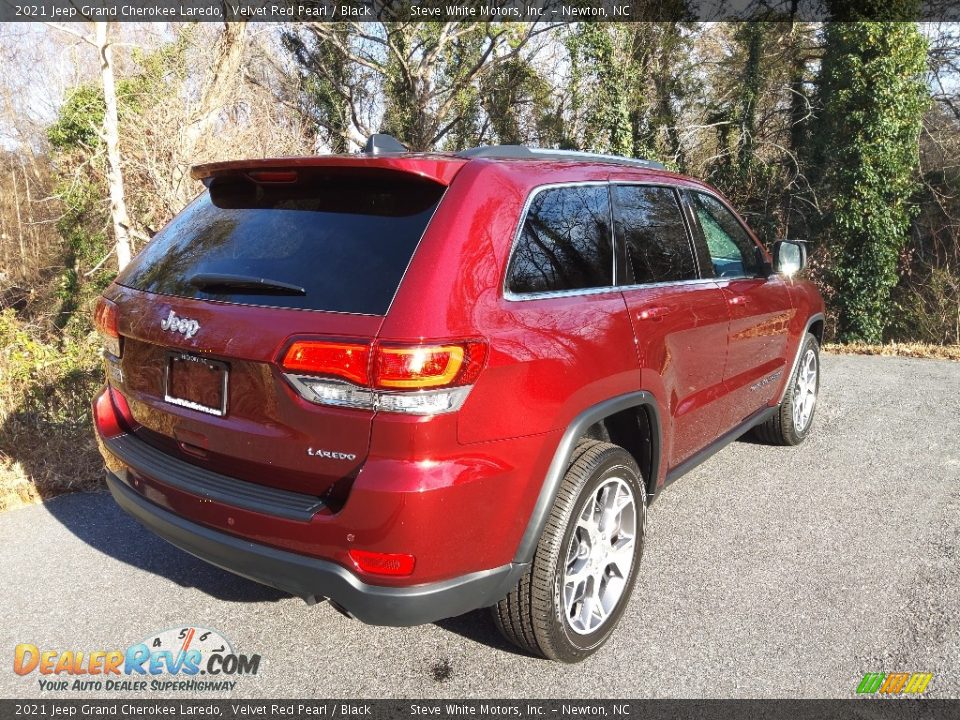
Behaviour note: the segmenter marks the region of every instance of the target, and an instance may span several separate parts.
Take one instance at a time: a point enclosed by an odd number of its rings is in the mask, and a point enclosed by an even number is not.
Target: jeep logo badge
[[[186,339],[190,339],[197,333],[200,328],[199,324],[196,320],[178,317],[174,310],[170,310],[168,317],[162,321],[160,325],[162,330],[172,332],[178,332],[184,335]]]

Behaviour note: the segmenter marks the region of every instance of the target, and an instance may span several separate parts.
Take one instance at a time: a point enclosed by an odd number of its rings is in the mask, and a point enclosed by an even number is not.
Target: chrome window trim
[[[584,295],[591,295],[620,290],[616,283],[617,272],[615,240],[611,215],[609,237],[613,262],[611,267],[613,284],[599,287],[549,291],[533,293],[514,293],[508,286],[511,264],[533,201],[542,191],[570,187],[604,186],[608,188],[608,209],[612,214],[612,201],[609,196],[610,181],[606,180],[594,181],[573,181],[545,184],[534,187],[528,195],[521,212],[519,221],[511,244],[501,287],[501,291],[505,300],[512,302]]]
[[[641,289],[697,285],[717,285],[717,278],[697,278],[692,279],[673,281],[667,281],[652,283],[641,283],[624,286],[620,286],[616,289],[623,291],[639,290]]]
[[[560,187],[594,186],[605,185],[612,191],[612,185],[633,185],[662,187],[673,190],[675,194],[692,188],[665,182],[661,180],[606,180],[604,181],[577,181],[545,184],[533,188],[525,201],[511,245],[501,288],[504,300],[514,302],[596,295],[606,293],[665,287],[716,284],[719,278],[707,278],[699,277],[693,279],[624,285],[617,285],[616,240],[612,217],[611,220],[611,242],[613,246],[613,271],[614,285],[590,288],[551,291],[535,293],[515,293],[508,289],[509,272],[513,257],[530,207],[535,197],[542,191]],[[689,238],[693,243],[693,228],[688,226],[681,200],[677,198],[683,219],[689,233]],[[702,273],[694,246],[690,248],[699,273]],[[609,210],[613,213],[613,201],[611,197]]]

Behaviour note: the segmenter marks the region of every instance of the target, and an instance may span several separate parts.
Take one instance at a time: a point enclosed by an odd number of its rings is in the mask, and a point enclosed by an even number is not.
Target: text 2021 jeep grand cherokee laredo
[[[152,531],[206,561],[314,602],[323,598],[365,623],[415,625],[489,606],[505,637],[533,653],[565,661],[582,660],[605,642],[627,604],[641,557],[647,506],[661,488],[752,427],[769,442],[797,445],[809,431],[816,401],[824,305],[813,285],[792,276],[805,262],[801,244],[779,242],[771,260],[736,213],[708,186],[645,161],[504,146],[447,154],[377,153],[391,139],[380,136],[363,155],[218,163],[193,170],[209,188],[155,237],[105,292],[96,314],[104,338],[108,385],[93,407],[110,489],[120,505]]]

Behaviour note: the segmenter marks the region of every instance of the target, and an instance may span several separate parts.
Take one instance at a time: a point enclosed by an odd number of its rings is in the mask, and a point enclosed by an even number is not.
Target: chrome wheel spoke
[[[632,565],[634,552],[634,540],[631,536],[630,538],[625,538],[614,546],[609,553],[607,560],[607,566],[615,569],[620,578],[626,578]]]

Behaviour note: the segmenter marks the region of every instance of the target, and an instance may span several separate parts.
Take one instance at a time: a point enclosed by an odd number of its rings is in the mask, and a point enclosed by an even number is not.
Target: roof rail
[[[578,151],[532,148],[520,145],[491,145],[472,148],[456,153],[458,157],[469,158],[516,159],[571,160],[589,160],[650,169],[666,169],[663,164],[652,160]]]
[[[371,134],[360,153],[364,154],[377,155],[387,153],[402,153],[409,152],[407,148],[395,138],[391,135],[383,133]]]

